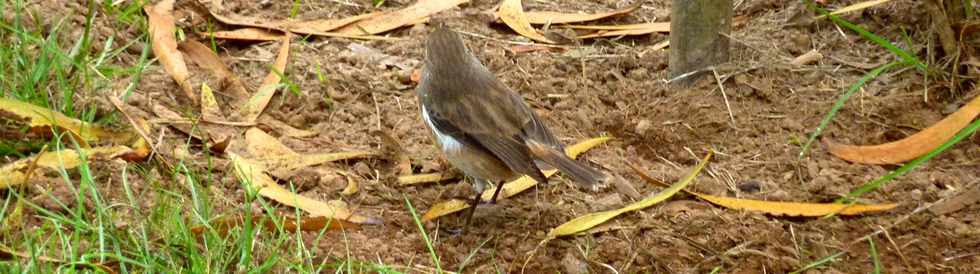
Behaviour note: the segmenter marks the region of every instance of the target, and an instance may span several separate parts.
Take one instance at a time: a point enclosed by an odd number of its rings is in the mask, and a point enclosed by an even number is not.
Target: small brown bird
[[[420,83],[417,89],[422,118],[435,135],[438,144],[451,164],[473,179],[473,185],[477,193],[467,218],[468,224],[488,180],[500,184],[526,174],[540,183],[544,183],[548,180],[539,169],[538,165],[555,167],[570,177],[581,186],[591,189],[597,188],[606,178],[605,174],[569,158],[563,152],[563,147],[535,113],[523,102],[523,98],[500,81],[468,51],[459,35],[444,26],[437,26],[427,39],[425,61]],[[490,202],[495,203],[501,188],[497,187]]]

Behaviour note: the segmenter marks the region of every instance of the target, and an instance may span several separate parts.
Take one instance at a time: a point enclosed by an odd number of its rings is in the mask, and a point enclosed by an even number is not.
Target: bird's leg
[[[475,194],[473,198],[470,202],[470,208],[467,213],[466,218],[464,229],[470,225],[473,216],[476,208],[481,202],[481,197],[482,193],[486,186],[486,182],[481,179],[467,176],[467,178],[471,181]]]
[[[465,221],[465,225],[463,229],[465,231],[470,225],[477,206],[480,202],[481,198],[481,193],[476,193],[470,203],[470,207],[467,213]]]
[[[497,199],[503,187],[503,182],[496,184],[496,188],[492,197],[490,201],[490,204],[496,204]]]

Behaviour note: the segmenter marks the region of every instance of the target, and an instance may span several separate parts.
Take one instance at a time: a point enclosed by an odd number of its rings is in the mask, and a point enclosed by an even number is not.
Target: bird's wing
[[[427,105],[427,109],[432,120],[455,130],[466,139],[473,140],[503,162],[513,171],[530,176],[540,182],[545,182],[546,178],[536,166],[525,142],[527,137],[524,128],[533,115],[519,96],[500,84],[479,86],[475,88],[504,89],[487,92],[460,91],[451,94],[452,98],[441,98],[445,100],[452,100],[452,104],[435,104],[430,101]],[[426,100],[437,100],[434,98],[422,98]]]

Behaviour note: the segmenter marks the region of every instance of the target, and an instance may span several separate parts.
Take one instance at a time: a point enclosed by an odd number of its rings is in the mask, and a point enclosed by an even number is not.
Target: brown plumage
[[[584,187],[593,189],[607,177],[601,172],[568,158],[563,152],[563,147],[534,112],[523,102],[523,98],[502,83],[468,51],[459,36],[448,28],[440,26],[429,35],[426,45],[426,56],[421,81],[417,89],[423,118],[429,126],[450,163],[477,180],[491,180],[499,182],[516,178],[521,175],[527,175],[542,183],[548,181],[535,164],[540,161],[557,168]]]

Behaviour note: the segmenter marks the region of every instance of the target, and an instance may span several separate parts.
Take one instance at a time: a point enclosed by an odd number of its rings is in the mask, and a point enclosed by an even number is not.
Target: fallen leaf
[[[265,116],[260,116],[259,121],[260,124],[267,126],[273,130],[285,136],[296,138],[300,138],[311,137],[317,135],[318,133],[313,131],[298,129],[287,124],[283,122],[273,118]]]
[[[21,258],[22,260],[36,261],[61,265],[57,268],[60,270],[73,270],[65,272],[98,272],[112,274],[118,273],[114,269],[107,266],[103,263],[87,262],[85,263],[72,261],[72,262],[46,256],[31,253],[15,251],[7,246],[0,245],[0,259],[5,259],[15,257]],[[77,271],[80,269],[86,269],[90,271]]]
[[[829,152],[840,158],[851,162],[869,164],[899,164],[919,157],[933,150],[952,138],[957,133],[970,123],[980,112],[980,96],[978,96],[962,107],[962,108],[933,125],[919,132],[900,140],[879,145],[861,146],[839,144],[826,139]]]
[[[557,237],[576,234],[587,230],[595,226],[603,223],[617,216],[627,212],[642,209],[653,205],[669,198],[686,187],[689,183],[693,181],[701,171],[707,164],[713,153],[709,152],[693,170],[686,176],[670,187],[652,196],[619,209],[592,213],[578,217],[554,228],[547,234],[546,241]]]
[[[226,31],[219,31],[204,33],[200,33],[202,36],[209,37],[216,39],[254,41],[276,41],[281,40],[284,35],[282,32],[275,32],[260,28],[250,27],[245,27],[234,30]]]
[[[669,39],[660,42],[650,47],[650,50],[653,51],[660,50],[665,48],[669,46]]]
[[[300,217],[298,221],[292,217],[285,217],[281,219],[282,230],[288,232],[292,232],[297,230],[304,231],[336,230],[358,228],[358,224],[330,218],[322,216],[316,217]],[[208,225],[199,225],[191,228],[190,231],[196,235],[201,235],[210,228],[220,235],[226,234],[230,229],[240,226],[244,223],[244,218],[240,216],[233,216],[210,221]],[[252,220],[253,224],[262,226],[267,230],[273,231],[279,229],[276,223],[272,218],[265,216],[255,216]]]
[[[943,215],[955,212],[975,203],[980,202],[980,185],[975,185],[972,187],[968,188],[955,196],[951,197],[929,208],[932,213],[938,215]]]
[[[640,5],[634,5],[617,10],[593,14],[573,13],[566,13],[547,11],[531,11],[525,12],[525,16],[530,24],[562,24],[584,22],[589,21],[593,21],[601,19],[630,13],[640,8]]]
[[[359,151],[334,153],[318,153],[300,154],[285,146],[274,137],[257,128],[252,128],[245,132],[246,150],[253,156],[253,161],[262,164],[268,173],[278,178],[288,178],[291,173],[302,168],[335,161],[376,156],[376,153]]]
[[[5,117],[17,121],[22,121],[31,127],[55,127],[65,129],[86,142],[99,141],[109,141],[115,143],[128,143],[133,141],[136,136],[131,132],[117,132],[102,128],[80,120],[69,117],[59,112],[27,103],[7,98],[0,98],[0,117]]]
[[[382,220],[371,217],[367,217],[350,212],[347,208],[338,207],[294,193],[278,185],[272,178],[265,174],[265,167],[258,163],[242,157],[234,153],[228,153],[237,175],[240,181],[246,184],[252,189],[257,190],[258,194],[276,201],[282,204],[300,209],[309,213],[314,217],[322,216],[330,218],[343,220],[354,223],[363,224],[380,224]]]
[[[128,161],[141,161],[157,150],[148,133],[151,129],[150,124],[145,119],[133,115],[132,107],[125,104],[115,95],[108,95],[107,99],[127,120],[139,136],[141,137],[133,147],[138,151],[137,153],[120,157]],[[145,155],[141,154],[145,151]]]
[[[284,23],[284,27],[291,32],[307,34],[313,34],[321,32],[330,32],[349,25],[353,23],[380,16],[384,13],[378,12],[374,12],[370,13],[362,14],[340,19],[323,19],[307,21],[291,22]]]
[[[254,161],[261,163],[268,168],[268,172],[272,175],[278,178],[288,178],[294,172],[302,168],[313,166],[321,164],[343,160],[365,158],[377,156],[377,153],[365,151],[353,151],[349,152],[327,153],[310,153],[294,155],[265,155],[255,158]]]
[[[854,215],[870,212],[889,210],[895,208],[898,204],[893,203],[887,204],[861,205],[854,205],[827,203],[807,203],[766,201],[723,197],[693,192],[690,193],[696,196],[717,205],[732,209],[762,212],[775,215],[794,216],[815,217],[824,216],[829,214]]]
[[[249,95],[245,86],[240,80],[220,58],[217,54],[204,44],[194,40],[188,40],[179,44],[178,48],[185,54],[187,58],[194,62],[199,66],[208,70],[218,79],[221,87],[226,87],[232,97],[241,100],[245,100]]]
[[[439,217],[443,216],[466,209],[470,207],[469,202],[457,199],[453,199],[448,201],[438,203],[429,208],[428,211],[420,218],[424,222],[429,221]]]
[[[669,32],[669,22],[651,22],[649,23],[630,24],[622,25],[562,25],[557,27],[574,29],[589,30],[627,30],[648,29],[652,28],[663,29],[667,30],[664,32]]]
[[[893,0],[872,0],[853,4],[833,11],[828,14],[830,15],[839,15],[851,12],[858,11],[878,5],[880,5],[891,1]],[[815,20],[824,18],[829,15],[827,14],[814,17]]]
[[[713,204],[732,209],[754,211],[780,216],[794,216],[815,217],[824,216],[829,214],[852,215],[856,215],[865,213],[889,210],[895,208],[898,204],[893,203],[887,204],[859,205],[853,205],[830,203],[810,203],[788,202],[764,201],[758,200],[731,198],[711,195],[690,191],[684,190],[685,192],[698,197]],[[628,166],[644,180],[656,184],[662,184],[657,180],[652,178],[633,164],[628,163]]]
[[[70,169],[78,167],[82,163],[81,156],[77,150],[69,149],[64,149],[57,151],[42,152],[37,155],[21,159],[0,167],[0,189],[10,188],[9,187],[26,183],[27,179],[33,174],[42,174],[46,172],[55,172],[65,169]],[[132,151],[132,149],[126,146],[108,146],[106,147],[97,147],[81,150],[88,161],[102,161],[114,159]]]
[[[644,28],[627,29],[619,30],[605,31],[601,31],[596,33],[579,36],[576,38],[583,39],[587,39],[603,37],[616,37],[620,36],[643,35],[652,33],[657,32],[661,32],[665,33],[670,31],[670,23],[662,22],[657,22],[655,23],[647,23]]]
[[[176,112],[160,104],[154,104],[151,106],[151,110],[159,119],[156,121],[148,121],[151,123],[165,123],[175,128],[179,131],[195,139],[203,141],[211,140],[205,136],[201,135],[201,131],[195,129],[196,122],[186,119]]]
[[[375,40],[395,40],[388,37],[368,35],[352,35],[329,31],[320,31],[317,29],[328,29],[329,26],[338,25],[344,26],[343,22],[349,24],[349,21],[354,21],[377,16],[376,14],[364,14],[342,19],[335,19],[317,20],[304,22],[282,21],[270,21],[266,19],[253,18],[234,14],[222,14],[212,9],[208,11],[213,17],[224,24],[257,28],[262,29],[271,29],[283,32],[289,32],[328,37],[335,37],[356,39]],[[304,26],[304,24],[311,24],[314,26]]]
[[[399,10],[389,12],[363,20],[357,22],[336,30],[337,33],[351,35],[371,35],[385,32],[408,25],[414,24],[433,14],[458,6],[460,4],[469,2],[469,0],[418,0],[417,2],[409,6]]]
[[[462,210],[469,207],[468,202],[456,199],[452,199],[435,205],[428,211],[424,214],[423,221],[427,221]],[[501,192],[498,197],[498,200],[505,199],[517,194],[532,187],[539,182],[527,176],[523,176],[515,180],[504,184]],[[612,138],[609,137],[598,137],[583,141],[574,145],[566,147],[565,151],[568,156],[574,159],[586,151],[606,142]],[[481,200],[488,201],[491,199],[496,188],[490,188],[481,195]],[[554,169],[542,171],[547,178],[558,172]],[[403,180],[403,177],[399,177],[400,184]],[[458,205],[462,203],[462,208]],[[438,211],[433,211],[433,209],[438,209]],[[429,176],[434,177],[431,173]]]
[[[359,190],[359,185],[356,178],[352,176],[351,176],[345,172],[341,172],[347,181],[348,182],[345,188],[342,190],[341,195],[348,196],[356,194]]]
[[[509,50],[514,53],[522,53],[538,51],[547,51],[560,52],[566,50],[566,49],[562,47],[558,47],[550,45],[536,44],[519,44],[510,47]]]
[[[457,178],[460,177],[456,174],[448,173],[429,173],[427,174],[419,174],[399,176],[397,180],[400,186],[405,186],[426,183],[430,183],[443,181]]]
[[[174,0],[164,0],[154,5],[147,5],[143,7],[148,17],[148,27],[151,39],[152,49],[155,55],[169,75],[176,81],[178,85],[183,91],[185,96],[196,103],[196,98],[193,89],[188,81],[189,72],[181,54],[177,48],[177,42],[175,37],[176,27],[174,22],[173,9]]]
[[[211,121],[219,121],[224,120],[224,116],[221,112],[220,108],[211,88],[205,82],[201,87],[201,114],[203,119]]]
[[[521,0],[503,0],[498,10],[497,14],[505,24],[519,34],[534,40],[550,44],[554,44],[554,42],[545,37],[532,27],[525,14],[522,5]]]
[[[280,75],[284,74],[288,60],[291,35],[286,34],[283,38],[281,47],[271,71],[265,78],[261,84],[258,90],[246,103],[242,108],[240,116],[246,122],[254,122],[260,116],[280,85],[279,84],[281,79]]]

